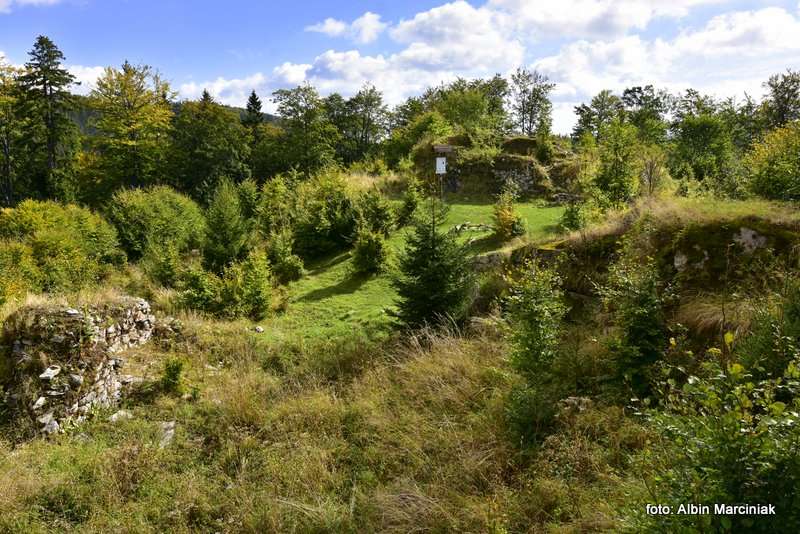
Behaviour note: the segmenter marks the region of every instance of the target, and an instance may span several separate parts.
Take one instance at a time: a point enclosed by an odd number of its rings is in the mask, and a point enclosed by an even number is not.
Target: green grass
[[[391,284],[391,266],[388,272],[372,277],[355,276],[352,272],[350,251],[309,264],[306,276],[289,287],[289,306],[286,312],[269,318],[261,323],[273,340],[281,341],[322,339],[343,334],[352,336],[354,329],[371,337],[384,335],[392,321],[390,313],[396,296]],[[555,232],[563,209],[559,207],[544,207],[531,203],[518,204],[518,212],[528,221],[528,239],[539,240]],[[492,205],[456,201],[451,203],[447,218],[441,227],[446,228],[463,223],[492,225]],[[489,230],[463,232],[462,239],[471,243],[470,248],[473,253],[481,254],[502,248],[504,244],[496,241]],[[409,229],[405,228],[394,233],[388,241],[395,257],[403,250],[405,236]]]

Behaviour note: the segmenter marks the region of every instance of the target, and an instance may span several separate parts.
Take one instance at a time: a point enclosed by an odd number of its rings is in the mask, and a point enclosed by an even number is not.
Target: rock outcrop
[[[36,420],[41,431],[48,433],[59,432],[66,424],[82,422],[94,408],[113,406],[119,401],[124,387],[135,381],[134,377],[122,374],[123,360],[119,355],[125,350],[142,345],[148,341],[157,327],[148,302],[142,299],[126,297],[106,304],[77,309],[66,307],[36,306],[20,308],[4,322],[3,337],[9,373],[5,390],[5,402],[19,415],[27,415]]]

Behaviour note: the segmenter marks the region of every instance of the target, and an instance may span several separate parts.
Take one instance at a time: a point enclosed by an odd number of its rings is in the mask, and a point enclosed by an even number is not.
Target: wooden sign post
[[[435,168],[435,173],[437,177],[440,190],[440,195],[443,200],[444,197],[444,185],[443,187],[444,177],[447,172],[447,159],[446,154],[453,152],[453,148],[451,145],[443,144],[438,144],[433,146],[434,152],[436,153]]]

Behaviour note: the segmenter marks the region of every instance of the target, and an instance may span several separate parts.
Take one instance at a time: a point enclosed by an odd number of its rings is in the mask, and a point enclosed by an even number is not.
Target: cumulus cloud
[[[489,0],[487,7],[500,14],[504,14],[510,25],[518,31],[527,33],[536,38],[552,36],[566,36],[582,38],[597,38],[621,35],[632,29],[642,30],[653,20],[660,17],[679,18],[685,17],[693,7],[705,4],[724,3],[728,0],[530,0]]]
[[[387,28],[388,24],[381,21],[381,16],[371,12],[366,12],[360,17],[356,19],[351,23],[347,23],[338,19],[328,18],[322,22],[306,27],[305,31],[321,33],[333,37],[346,37],[360,44],[366,44],[375,41],[382,32]]]
[[[266,76],[260,72],[254,74],[243,78],[228,79],[223,77],[219,77],[212,81],[199,83],[193,82],[181,84],[178,90],[180,96],[189,99],[198,99],[202,94],[203,90],[207,90],[218,102],[228,105],[242,105],[247,99],[251,91],[264,87],[268,80]]]
[[[290,85],[297,85],[306,80],[306,72],[313,66],[309,64],[295,64],[288,62],[286,62],[281,65],[273,69],[273,75],[276,81]]]
[[[766,8],[761,10],[729,13],[713,17],[701,29],[681,31],[673,40],[656,39],[647,41],[636,35],[607,40],[589,41],[583,40],[566,44],[554,55],[536,60],[534,65],[558,83],[555,96],[557,100],[574,104],[587,100],[602,89],[620,91],[629,86],[651,84],[676,92],[692,87],[719,97],[741,95],[746,92],[760,97],[762,83],[771,74],[800,66],[798,55],[800,48],[800,18],[780,8]],[[560,131],[568,130],[567,116],[561,125],[554,117],[554,127]]]
[[[86,95],[94,89],[98,78],[103,74],[105,69],[99,66],[91,66],[71,65],[67,69],[76,79],[77,84],[76,84],[71,87],[71,91],[78,94]]]
[[[204,87],[224,103],[243,105],[251,88],[261,93],[306,82],[315,85],[323,95],[335,91],[349,97],[367,82],[376,86],[391,105],[432,86],[458,77],[486,77],[497,73],[506,74],[525,64],[546,73],[557,85],[554,95],[554,128],[559,132],[568,133],[574,121],[573,107],[605,88],[620,92],[628,86],[651,84],[676,92],[691,87],[720,96],[748,94],[761,96],[761,83],[772,73],[800,67],[800,14],[791,7],[784,9],[776,7],[718,14],[703,22],[682,20],[668,38],[646,37],[639,32],[657,19],[683,20],[697,6],[714,3],[725,4],[725,0],[519,0],[488,0],[483,6],[456,0],[422,12],[393,24],[387,33],[396,46],[392,53],[365,54],[356,47],[348,50],[327,50],[306,63],[284,63],[273,68],[270,74],[181,85],[181,96],[196,98]],[[388,28],[378,15],[368,13],[350,23],[330,19],[307,29],[366,43]],[[543,42],[549,54],[537,54]]]
[[[53,5],[58,3],[62,0],[0,0],[0,13],[10,13],[13,6],[40,6]]]
[[[493,11],[484,7],[476,8],[463,0],[459,0],[418,14],[414,18],[400,22],[391,32],[392,38],[408,47],[396,55],[400,66],[444,70],[484,72],[488,70],[500,71],[522,62],[525,49],[520,41],[505,31],[503,20]]]

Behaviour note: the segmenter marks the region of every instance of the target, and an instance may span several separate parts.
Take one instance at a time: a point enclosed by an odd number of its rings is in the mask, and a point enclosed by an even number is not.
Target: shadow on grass
[[[491,234],[480,238],[469,241],[467,247],[468,252],[472,254],[480,254],[492,251],[502,247],[503,241],[494,234]]]
[[[321,259],[310,262],[308,270],[308,274],[315,275],[319,274],[347,260],[350,256],[350,251],[340,253]]]
[[[369,276],[357,275],[351,275],[338,283],[333,285],[311,291],[296,300],[299,302],[313,302],[320,301],[333,296],[352,293],[359,289],[369,278]]]

